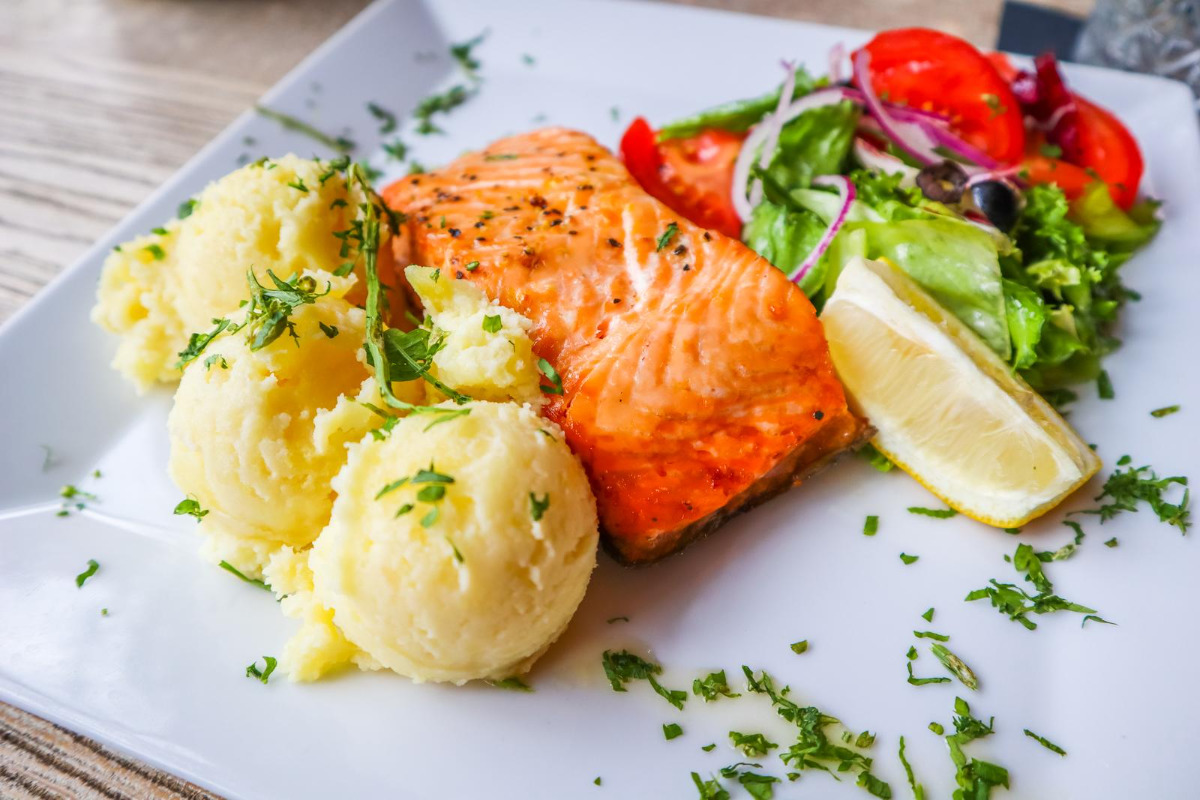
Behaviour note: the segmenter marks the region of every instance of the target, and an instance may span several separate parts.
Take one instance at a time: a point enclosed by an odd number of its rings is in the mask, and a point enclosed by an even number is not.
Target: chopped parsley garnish
[[[265,666],[261,671],[257,665],[257,661],[253,663],[246,668],[246,676],[258,679],[263,685],[267,684],[270,676],[277,666],[277,659],[269,656],[263,656]]]
[[[880,472],[889,472],[894,468],[894,464],[871,444],[867,443],[858,452],[862,457],[866,458],[873,468]]]
[[[691,692],[696,696],[704,698],[706,702],[714,701],[720,696],[731,698],[739,697],[740,694],[733,692],[728,685],[726,674],[723,669],[709,674],[703,679],[694,679]]]
[[[451,476],[443,473],[437,472],[432,461],[429,468],[424,468],[418,471],[412,478],[413,484],[423,483],[446,484],[451,484],[455,483],[455,479]]]
[[[917,783],[915,777],[913,770],[905,755],[905,740],[903,736],[899,736],[899,740],[898,757],[905,771],[906,777],[912,793],[914,800],[925,800],[925,795],[923,786]]]
[[[461,84],[456,85],[441,93],[428,96],[421,101],[413,111],[413,117],[418,121],[416,132],[421,135],[427,135],[444,133],[443,129],[433,122],[434,114],[446,114],[465,103],[476,93],[477,87],[469,88]]]
[[[905,565],[910,565],[914,563],[919,560],[919,556],[915,555],[910,555],[902,552],[899,557]]]
[[[390,142],[386,142],[381,145],[383,149],[389,158],[398,161],[402,161],[407,157],[408,151],[407,145],[401,139],[395,139]]]
[[[670,723],[662,726],[665,739],[669,741],[682,735],[683,731],[680,725],[676,723]]]
[[[528,66],[532,66],[536,63],[535,58],[531,55],[527,53],[521,55],[521,62]]]
[[[196,359],[217,336],[232,325],[231,321],[224,318],[212,320],[215,326],[213,330],[207,333],[192,333],[184,350],[178,353],[179,359],[175,365],[176,369],[181,369],[188,363]]]
[[[1150,412],[1151,416],[1155,418],[1160,418],[1165,417],[1180,411],[1181,406],[1177,404],[1156,409]]]
[[[527,684],[519,677],[514,676],[499,680],[489,680],[485,681],[487,684],[496,688],[526,692],[534,692],[533,688]]]
[[[933,684],[950,683],[951,679],[947,677],[935,677],[919,678],[914,675],[913,668],[912,658],[910,657],[906,664],[908,676],[907,681],[910,685],[919,686]],[[910,654],[913,649],[910,648]]]
[[[777,749],[779,745],[766,739],[763,733],[756,733],[748,734],[730,730],[729,735],[732,745],[743,752],[747,757],[760,757],[768,755],[770,750]]]
[[[878,532],[879,518],[877,515],[870,515],[866,517],[863,530],[864,535],[869,536],[874,536]]]
[[[166,254],[162,247],[157,244],[150,244],[143,248],[143,250],[151,254],[154,259],[159,261],[164,260]]]
[[[969,705],[960,698],[955,698],[954,734],[945,737],[952,760],[956,767],[955,780],[958,788],[953,796],[975,800],[986,800],[990,795],[991,788],[998,786],[1009,787],[1009,777],[1006,769],[998,765],[969,757],[963,750],[964,746],[977,739],[991,735],[994,731],[994,717],[986,724],[970,715]]]
[[[482,322],[482,329],[488,333],[496,333],[500,331],[503,325],[501,315],[497,314],[498,315],[485,315]]]
[[[303,193],[308,193],[308,188],[305,184],[302,177],[297,177],[295,181],[289,182],[286,185]]]
[[[102,617],[103,616],[105,617],[109,616],[109,611],[107,607],[102,607],[100,612]]]
[[[928,622],[932,622],[934,615],[935,611],[934,607],[930,607],[930,608],[920,616]]]
[[[709,744],[701,747],[700,749],[706,752],[710,752],[715,749],[716,745],[714,742]]]
[[[698,792],[699,800],[729,800],[730,796],[717,779],[713,777],[706,781],[702,779],[698,773],[692,772],[691,777]]]
[[[338,328],[335,326],[331,326],[319,321],[319,329],[329,338],[334,338],[338,336],[339,332]]]
[[[62,498],[69,500],[77,498],[82,498],[86,500],[94,501],[98,499],[96,495],[81,489],[71,484],[62,487],[59,493]]]
[[[378,491],[375,497],[376,500],[408,483],[410,479],[409,477],[405,476],[387,484]]]
[[[1118,538],[1114,537],[1104,542],[1105,547],[1114,548],[1118,546]]]
[[[486,154],[483,159],[488,162],[497,161],[514,160],[519,158],[519,154],[505,153],[499,153],[495,154]]]
[[[1026,580],[1033,584],[1038,593],[1031,595],[1019,586],[990,579],[990,586],[972,591],[964,598],[968,602],[987,598],[998,611],[1029,630],[1037,629],[1037,624],[1027,616],[1032,613],[1041,614],[1063,611],[1094,615],[1095,609],[1071,602],[1053,594],[1053,586],[1041,566],[1042,560],[1029,544],[1023,544],[1018,547],[1011,559],[1014,569],[1025,573]]]
[[[199,203],[195,198],[191,198],[180,204],[177,209],[177,218],[181,220],[190,217]]]
[[[958,512],[953,509],[948,508],[944,509],[933,509],[914,506],[906,508],[909,513],[927,516],[942,519],[951,518],[957,515]]]
[[[662,686],[655,677],[663,672],[661,666],[624,650],[617,652],[605,650],[602,657],[602,665],[606,676],[610,682],[614,691],[626,692],[625,684],[632,680],[647,680],[655,692],[664,698],[673,706],[681,710],[687,698],[686,692],[668,689]]]
[[[1039,149],[1040,154],[1048,158],[1054,159],[1058,159],[1062,157],[1062,150],[1060,146],[1043,142]]]
[[[530,512],[532,520],[536,522],[541,520],[544,514],[549,507],[550,503],[549,493],[544,493],[540,500],[535,493],[529,492]]]
[[[479,268],[480,261],[471,261],[465,265],[465,269],[469,272],[472,272]]]
[[[272,343],[287,332],[298,345],[300,339],[289,316],[300,306],[315,303],[317,299],[329,293],[331,287],[328,283],[322,292],[316,292],[316,281],[310,276],[294,276],[286,281],[280,279],[269,269],[265,272],[275,288],[267,288],[260,283],[251,269],[246,272],[251,294],[245,320],[239,327],[246,329],[251,351],[257,351]]]
[[[99,570],[100,566],[98,562],[93,559],[89,559],[87,563],[87,568],[75,577],[75,581],[77,588],[82,588],[85,582]]]
[[[949,642],[950,636],[930,631],[912,631],[915,638],[926,638],[941,642]]]
[[[272,588],[262,580],[250,578],[228,562],[221,560],[218,566],[234,575],[243,581],[250,584],[257,586],[265,591],[272,592]]]
[[[561,395],[564,393],[563,385],[561,377],[547,359],[541,357],[538,362],[539,369],[546,378],[550,381],[550,385],[542,384],[540,386],[541,391],[546,394]]]
[[[220,354],[214,354],[207,357],[203,363],[206,370],[210,370],[214,366],[218,366],[222,369],[228,369],[229,365],[224,356]]]
[[[1191,525],[1190,519],[1188,479],[1182,476],[1159,478],[1149,466],[1134,467],[1129,467],[1115,470],[1104,483],[1102,491],[1095,499],[1102,500],[1109,497],[1112,501],[1097,508],[1080,512],[1099,515],[1102,522],[1107,521],[1123,511],[1137,511],[1139,502],[1147,502],[1160,521],[1178,528],[1183,535]],[[1176,504],[1167,502],[1164,496],[1174,483],[1185,488],[1181,501]],[[1117,462],[1120,467],[1130,464],[1130,456],[1125,456]]]
[[[427,528],[431,526],[436,522],[440,515],[440,510],[438,506],[432,506],[420,520],[420,526]]]
[[[444,485],[435,484],[425,486],[418,491],[416,498],[419,502],[434,503],[439,501],[444,498],[446,490]]]
[[[354,150],[356,146],[354,142],[343,136],[331,136],[319,130],[313,126],[295,117],[285,113],[279,112],[262,105],[254,105],[257,113],[278,123],[286,129],[298,132],[308,136],[329,148],[342,153],[348,153]]]
[[[742,670],[747,679],[747,691],[767,695],[779,716],[797,727],[797,741],[779,756],[786,766],[799,770],[814,768],[832,772],[858,771],[857,785],[877,797],[886,798],[891,796],[890,786],[869,773],[872,759],[847,747],[830,743],[823,729],[839,722],[836,718],[825,714],[815,707],[801,707],[789,698],[790,688],[786,686],[776,691],[772,678],[764,670],[757,675],[748,667],[743,665]]]
[[[210,343],[224,331],[235,332],[245,329],[251,350],[256,351],[272,343],[286,332],[299,344],[299,337],[290,318],[292,313],[301,306],[315,303],[317,299],[329,293],[330,284],[321,292],[316,292],[316,280],[307,276],[293,276],[286,281],[279,279],[269,268],[266,273],[274,288],[263,287],[251,269],[246,272],[251,295],[243,322],[236,324],[225,318],[214,319],[214,329],[208,332],[191,334],[186,349],[180,352],[176,368],[181,369],[199,356]]]
[[[367,107],[371,115],[382,124],[378,132],[382,135],[386,135],[395,131],[397,127],[397,119],[394,113],[374,102],[368,102]]]
[[[469,77],[476,77],[481,63],[474,56],[472,50],[483,42],[488,34],[486,30],[476,36],[462,43],[452,44],[449,50],[451,56]]]
[[[201,507],[199,502],[195,498],[187,497],[176,505],[173,512],[176,515],[190,515],[196,518],[197,522],[201,521],[203,517],[207,515],[209,511]]]
[[[1061,756],[1066,756],[1067,752],[1062,748],[1044,737],[1037,734],[1028,729],[1024,729],[1024,734],[1033,739],[1049,750]]]
[[[944,728],[941,723],[935,722],[931,722],[928,726],[929,730],[939,736],[944,735]]]
[[[594,785],[598,786],[602,785],[602,778],[598,776],[593,781]]]
[[[157,235],[162,236],[169,235],[170,232],[165,228],[161,227],[154,227],[151,232]]]
[[[804,654],[808,649],[808,640],[801,640],[790,645],[790,649],[797,654]]]
[[[941,644],[933,644],[930,651],[942,664],[949,671],[965,686],[973,691],[978,691],[979,682],[973,671],[958,657]]]
[[[1097,384],[1098,394],[1101,399],[1115,399],[1115,393],[1109,376],[1106,370],[1101,370],[1097,378]]]
[[[665,249],[678,232],[678,225],[674,222],[670,222],[667,226],[663,233],[657,238],[656,252],[660,252]]]

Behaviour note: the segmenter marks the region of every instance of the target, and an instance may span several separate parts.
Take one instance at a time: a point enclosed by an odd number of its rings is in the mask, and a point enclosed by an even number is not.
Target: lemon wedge
[[[952,508],[978,521],[999,527],[1017,527],[1051,509],[1098,471],[1101,462],[1056,411],[964,324],[940,306],[900,270],[889,263],[858,258],[846,265],[821,315],[834,365],[850,396],[851,402],[877,429],[874,446]]]

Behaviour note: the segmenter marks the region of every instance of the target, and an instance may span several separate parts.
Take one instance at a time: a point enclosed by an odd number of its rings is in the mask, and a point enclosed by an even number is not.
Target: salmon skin
[[[795,484],[838,453],[866,438],[866,425],[850,412],[811,303],[784,274],[738,241],[691,224],[642,190],[618,159],[585,133],[552,127],[504,139],[433,172],[401,178],[383,193],[387,204],[408,215],[405,232],[394,241],[396,255],[475,283],[491,298],[531,319],[535,352],[549,361],[561,377],[563,394],[550,396],[543,413],[560,425],[591,478],[606,546],[625,563],[648,563],[673,552],[736,514]]]

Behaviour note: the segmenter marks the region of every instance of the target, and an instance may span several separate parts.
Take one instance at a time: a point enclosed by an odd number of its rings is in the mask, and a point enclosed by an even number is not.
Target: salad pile
[[[789,65],[784,85],[772,93],[711,108],[655,130],[641,117],[622,136],[621,157],[644,189],[690,220],[739,238],[792,278],[820,309],[833,290],[843,266],[854,256],[890,259],[1053,402],[1073,400],[1068,385],[1096,379],[1102,396],[1111,391],[1100,360],[1120,343],[1109,333],[1123,303],[1138,296],[1120,283],[1119,267],[1157,232],[1156,202],[1138,195],[1144,165],[1135,139],[1114,115],[1069,90],[1052,55],[1037,58],[1034,71],[1017,71],[1001,53],[983,53],[961,39],[938,31],[915,28],[883,32],[848,57],[851,68],[844,76],[845,53],[832,52],[830,75],[817,79]]]

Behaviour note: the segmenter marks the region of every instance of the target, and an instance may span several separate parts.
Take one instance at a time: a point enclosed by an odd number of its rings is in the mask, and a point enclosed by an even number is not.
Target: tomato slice
[[[1107,183],[1113,201],[1126,210],[1135,202],[1144,167],[1142,157],[1136,141],[1126,127],[1111,113],[1068,90],[1052,54],[1044,54],[1035,60],[1036,72],[1019,72],[1000,60],[1001,70],[1012,82],[1013,90],[1032,126],[1028,142],[1029,155],[1025,163],[1033,183],[1056,183],[1070,198],[1083,191],[1087,184],[1097,179]],[[1061,148],[1061,159],[1043,156],[1041,143],[1047,140]]]
[[[1060,159],[1052,158],[1037,152],[1028,154],[1023,164],[1023,172],[1031,184],[1053,184],[1058,186],[1069,200],[1073,200],[1083,194],[1088,186],[1097,180],[1083,168]]]
[[[1075,100],[1079,111],[1080,129],[1079,133],[1080,165],[1091,170],[1107,183],[1114,200],[1123,209],[1129,209],[1136,200],[1144,166],[1140,150],[1135,139],[1125,126],[1110,112],[1076,95]]]
[[[872,86],[876,93],[890,101],[946,114],[953,130],[967,142],[984,151],[1003,164],[1015,164],[1021,160],[1025,147],[1025,133],[1022,113],[1008,83],[991,60],[966,41],[942,32],[921,28],[910,28],[881,32],[862,49],[871,54],[869,69]]]
[[[735,238],[740,237],[741,221],[734,209],[731,196],[733,168],[741,148],[742,135],[713,129],[706,130],[690,138],[674,139],[659,143],[656,134],[643,117],[637,117],[622,136],[620,148],[622,157],[629,172],[647,192],[692,222]]]

